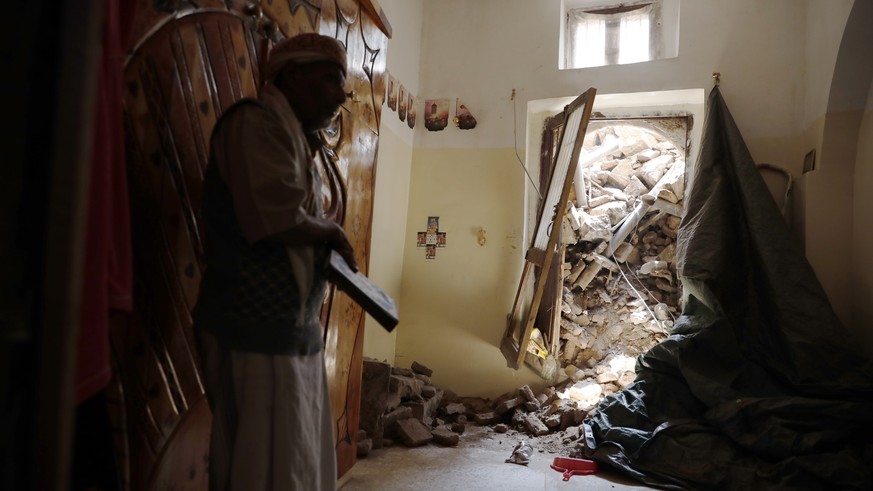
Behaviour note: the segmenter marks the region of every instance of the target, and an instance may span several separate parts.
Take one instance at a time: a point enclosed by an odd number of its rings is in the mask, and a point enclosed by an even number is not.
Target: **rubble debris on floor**
[[[549,387],[536,394],[528,385],[502,395],[494,400],[477,397],[462,397],[432,385],[430,379],[431,370],[417,363],[413,364],[414,369],[392,367],[388,363],[365,358],[363,369],[361,414],[357,444],[358,456],[364,458],[374,450],[400,443],[408,447],[415,447],[430,444],[457,446],[469,423],[488,428],[495,433],[504,435],[510,439],[517,438],[531,441],[534,448],[540,451],[558,452],[562,447],[578,438],[580,424],[591,408],[580,408],[568,394],[573,392],[572,380],[568,380],[556,387]],[[562,432],[560,438],[536,439],[558,431]]]
[[[416,370],[391,366],[385,362],[369,359],[364,359],[361,413],[357,444],[358,458],[365,458],[373,451],[398,443],[408,447],[416,447],[430,444],[453,447],[462,443],[461,439],[470,424],[485,428],[492,433],[503,436],[509,441],[527,441],[538,451],[572,456],[576,453],[573,448],[580,435],[579,424],[596,405],[589,403],[580,405],[574,394],[583,394],[586,398],[591,394],[576,389],[572,379],[536,392],[526,385],[493,399],[477,397],[463,397],[431,385],[430,376],[418,372],[433,373],[423,365],[415,364]]]

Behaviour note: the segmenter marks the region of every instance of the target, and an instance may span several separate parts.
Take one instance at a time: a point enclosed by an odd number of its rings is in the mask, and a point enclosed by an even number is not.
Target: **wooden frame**
[[[511,368],[518,369],[525,357],[536,317],[540,306],[551,266],[556,253],[561,232],[561,227],[566,211],[565,205],[567,201],[590,117],[596,89],[590,88],[565,107],[563,112],[564,122],[561,140],[546,195],[540,205],[538,221],[532,240],[532,244],[525,256],[525,263],[512,309],[507,320],[507,325],[500,348]],[[528,283],[535,270],[534,266],[539,267],[539,276],[534,286],[533,296],[526,314],[522,314]]]

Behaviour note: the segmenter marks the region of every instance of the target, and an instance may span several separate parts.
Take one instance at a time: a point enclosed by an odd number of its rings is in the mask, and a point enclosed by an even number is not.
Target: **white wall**
[[[422,39],[421,34],[424,11],[424,0],[378,0],[392,26],[392,38],[389,39],[386,66],[387,71],[401,82],[410,93],[417,95],[420,89],[419,78]],[[413,147],[414,130],[409,128],[406,122],[400,121],[396,111],[392,111],[385,103],[383,107],[382,120],[383,127],[395,132],[408,147]],[[420,110],[417,117],[420,121],[423,116]]]
[[[717,0],[682,1],[680,14],[681,32],[679,58],[638,64],[570,70],[557,70],[560,2],[536,0],[441,0],[426,2],[422,49],[421,92],[429,97],[462,98],[480,122],[475,131],[459,131],[451,127],[441,132],[430,132],[420,127],[417,144],[423,147],[472,147],[495,148],[511,147],[513,135],[512,89],[516,87],[521,108],[532,100],[576,95],[593,86],[602,94],[712,87],[711,72],[721,71],[722,91],[757,160],[775,163],[789,160],[793,154],[785,151],[781,141],[795,137],[800,126],[799,109],[803,100],[805,5],[794,0],[736,0],[728,2]]]
[[[806,0],[807,15],[805,24],[804,63],[806,69],[803,74],[804,84],[804,97],[801,104],[803,129],[808,128],[816,123],[826,112],[829,93],[838,51],[847,19],[855,0]],[[814,147],[804,148],[804,154],[808,149]]]

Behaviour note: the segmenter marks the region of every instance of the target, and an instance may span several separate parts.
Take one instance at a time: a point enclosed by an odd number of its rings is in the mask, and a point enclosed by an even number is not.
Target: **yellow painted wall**
[[[371,254],[369,268],[369,277],[389,295],[397,301],[400,297],[405,240],[406,208],[409,196],[410,174],[412,158],[412,147],[403,141],[395,132],[383,125],[380,135],[379,152],[377,166],[371,244]],[[366,321],[364,343],[364,356],[393,363],[395,347],[396,330],[390,334],[368,315]]]
[[[495,396],[526,384],[543,387],[545,381],[526,367],[517,371],[507,368],[506,362],[498,347],[520,277],[523,254],[522,222],[523,210],[523,173],[512,149],[417,149],[414,154],[404,256],[401,324],[397,333],[396,362],[397,366],[409,366],[414,360],[434,370],[433,381],[437,385],[462,395]],[[428,216],[439,216],[440,231],[447,234],[447,246],[437,250],[436,260],[426,261],[424,248],[416,247],[416,232],[426,230]],[[479,227],[486,230],[486,245],[480,246],[477,241]]]

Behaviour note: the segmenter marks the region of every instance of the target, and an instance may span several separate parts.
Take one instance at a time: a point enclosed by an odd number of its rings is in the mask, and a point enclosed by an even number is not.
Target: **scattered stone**
[[[448,430],[442,429],[436,429],[431,432],[432,436],[434,442],[446,446],[457,446],[460,440],[459,434]]]
[[[375,448],[381,446],[381,441],[384,431],[382,415],[387,411],[393,410],[400,403],[400,398],[396,397],[396,404],[393,394],[389,392],[389,383],[391,368],[389,364],[371,359],[364,359],[362,367],[362,389],[359,428],[364,431],[364,438],[368,435],[372,437]]]
[[[404,376],[395,374],[390,376],[390,381],[389,388],[391,392],[394,392],[399,394],[401,398],[420,396],[423,385],[423,382],[410,376]]]
[[[580,437],[580,428],[577,426],[571,426],[566,429],[563,434],[562,441],[563,443],[567,444],[571,443],[576,440]]]
[[[433,440],[433,436],[430,430],[419,420],[412,418],[397,421],[395,425],[397,434],[401,441],[408,447],[415,447],[424,445]]]
[[[383,421],[384,435],[390,438],[396,436],[395,430],[396,422],[407,419],[412,418],[412,410],[408,407],[402,406],[382,416]]]
[[[528,432],[536,436],[541,436],[549,433],[551,431],[549,429],[540,419],[533,415],[526,415],[524,418],[524,424],[527,428]]]
[[[561,418],[562,414],[560,412],[558,413],[552,414],[546,417],[543,422],[547,428],[553,429],[559,427],[561,424]]]
[[[538,402],[536,398],[536,397],[531,389],[528,385],[523,385],[519,390],[520,394],[525,397],[528,401],[533,402]]]
[[[433,370],[415,361],[414,360],[411,366],[411,369],[414,373],[423,375],[429,377],[431,377],[433,373]]]
[[[622,388],[626,387],[635,381],[636,373],[632,371],[624,371],[619,377],[617,381]]]
[[[494,431],[498,433],[506,433],[508,430],[508,426],[505,424],[501,423],[494,426]]]
[[[391,370],[392,375],[397,375],[405,377],[414,377],[415,373],[411,369],[407,368],[399,367],[392,367]]]
[[[462,415],[466,413],[466,408],[464,404],[460,403],[450,403],[445,406],[445,412],[449,415],[460,414]]]
[[[356,447],[356,454],[358,458],[366,458],[374,448],[374,444],[373,439],[367,438],[362,440],[358,440]]]
[[[500,415],[492,411],[481,413],[477,413],[474,417],[475,422],[480,425],[490,425],[495,423],[500,420]]]
[[[522,405],[526,402],[524,397],[516,397],[504,401],[497,406],[495,408],[494,412],[499,415],[502,415],[510,410]]]

